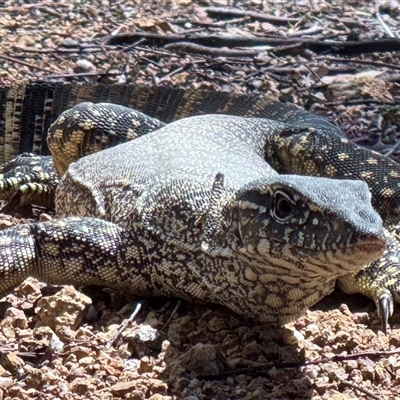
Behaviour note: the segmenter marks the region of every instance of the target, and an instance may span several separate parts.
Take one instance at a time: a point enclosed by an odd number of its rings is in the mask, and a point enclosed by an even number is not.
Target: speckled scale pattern
[[[45,83],[41,82],[8,87],[0,86],[0,96],[3,101],[0,104],[0,141],[3,145],[0,149],[0,164],[4,164],[24,152],[29,152],[38,155],[49,155],[47,143],[47,134],[50,127],[59,116],[65,111],[84,101],[99,103],[105,102],[118,104],[143,113],[166,123],[195,115],[214,114],[226,114],[250,117],[261,117],[284,122],[291,119],[304,126],[311,126],[316,123],[323,127],[326,132],[342,135],[341,131],[334,125],[325,120],[304,111],[293,105],[287,105],[284,112],[279,108],[270,107],[272,102],[268,95],[242,95],[226,92],[218,92],[204,88],[194,89],[186,89],[164,86],[147,86],[131,84],[69,83]]]
[[[49,156],[38,156],[31,153],[24,153],[2,166],[0,178],[0,200],[4,200],[8,202],[1,212],[9,212],[18,207],[30,206],[32,204],[50,209],[54,209],[54,193],[59,181],[53,165],[53,159]]]
[[[366,264],[377,259],[384,251],[382,221],[371,205],[370,192],[364,182],[278,174],[265,160],[265,150],[271,137],[288,126],[281,122],[265,119],[250,119],[220,115],[205,115],[181,120],[129,142],[85,157],[70,166],[57,188],[56,209],[59,219],[36,225],[26,225],[28,243],[14,245],[26,254],[29,269],[25,270],[24,259],[9,257],[10,268],[1,270],[0,291],[6,291],[16,283],[9,270],[25,271],[17,276],[32,275],[53,283],[72,283],[77,285],[92,282],[130,291],[142,295],[172,295],[195,301],[212,302],[227,306],[238,313],[265,322],[283,323],[295,319],[332,289],[337,278],[357,271]],[[14,232],[12,228],[0,233],[0,245],[6,242],[13,246]]]
[[[47,138],[48,145],[53,155],[55,168],[59,177],[65,173],[69,165],[86,155],[92,154],[136,138],[163,127],[165,124],[158,120],[126,107],[120,106],[117,108],[110,107],[108,103],[99,103],[95,106],[91,103],[83,102],[71,109],[64,112],[50,128]]]
[[[52,174],[61,177],[67,169],[69,164],[86,155],[131,139],[161,127],[166,123],[194,115],[213,114],[226,114],[253,117],[261,117],[283,122],[295,121],[297,125],[306,127],[317,123],[324,131],[333,134],[342,135],[341,131],[334,125],[329,122],[290,104],[286,104],[283,111],[280,103],[276,103],[266,96],[252,95],[241,95],[204,89],[194,90],[185,90],[168,87],[152,87],[136,85],[122,85],[42,83],[35,83],[22,86],[7,88],[0,88],[0,93],[5,100],[0,106],[0,112],[5,122],[4,133],[0,128],[0,139],[4,144],[0,150],[0,163],[7,162],[23,152],[45,155],[50,147],[55,161],[55,170]],[[47,180],[48,184],[42,181],[35,181],[34,177],[26,175],[23,180],[32,184],[24,187],[25,196],[16,195],[4,211],[10,212],[15,207],[29,202],[51,208],[54,204],[54,182],[57,178]],[[5,183],[9,194],[18,192],[21,184],[15,180]],[[112,105],[100,103],[107,101],[130,107],[113,109]],[[94,108],[81,100],[93,101],[97,104]],[[37,161],[32,159],[33,167]],[[17,203],[21,197],[21,204]]]

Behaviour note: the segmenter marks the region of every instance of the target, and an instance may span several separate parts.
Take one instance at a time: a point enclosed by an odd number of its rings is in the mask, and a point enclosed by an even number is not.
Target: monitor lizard
[[[57,188],[55,201],[57,220],[16,226],[0,232],[0,292],[5,293],[28,276],[34,276],[49,283],[70,283],[80,286],[95,284],[129,291],[141,295],[172,295],[190,300],[221,304],[240,314],[265,322],[282,324],[299,317],[305,310],[331,291],[337,278],[357,273],[363,266],[378,259],[384,251],[387,240],[381,219],[372,206],[370,192],[366,183],[359,180],[335,179],[278,173],[266,160],[269,146],[276,137],[289,137],[288,132],[305,136],[316,131],[301,124],[297,126],[267,118],[246,118],[224,115],[206,115],[181,119],[129,142],[88,155],[69,165]],[[81,107],[89,108],[109,128],[118,129],[110,116],[114,113],[117,121],[126,110],[118,106],[96,106],[87,103]],[[59,148],[67,148],[79,134],[76,129],[63,136],[54,128],[52,142],[54,165],[62,165],[56,148],[57,138],[65,144]],[[81,127],[89,121],[78,107],[73,110],[77,122]],[[56,128],[64,123],[62,114]]]

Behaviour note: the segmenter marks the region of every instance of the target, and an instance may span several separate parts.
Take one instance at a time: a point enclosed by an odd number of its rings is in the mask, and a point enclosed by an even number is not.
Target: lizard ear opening
[[[232,245],[227,235],[230,230],[228,226],[231,222],[228,214],[223,218],[220,217],[226,212],[226,205],[232,195],[231,191],[227,191],[224,185],[224,176],[222,173],[218,173],[215,177],[211,192],[208,210],[204,217],[205,219],[202,239],[201,244],[201,248],[203,252],[211,256],[230,256],[232,253]]]

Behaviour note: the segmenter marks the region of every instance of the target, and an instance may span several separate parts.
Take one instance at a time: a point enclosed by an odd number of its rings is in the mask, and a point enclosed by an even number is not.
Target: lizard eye
[[[271,210],[271,215],[279,222],[285,222],[293,216],[294,212],[295,201],[290,195],[286,193],[281,190],[276,190],[272,209]]]

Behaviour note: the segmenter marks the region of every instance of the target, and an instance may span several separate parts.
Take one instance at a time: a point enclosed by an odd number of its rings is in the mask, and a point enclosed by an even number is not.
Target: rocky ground
[[[399,160],[400,111],[400,65],[399,61],[400,5],[397,1],[366,2],[362,1],[208,1],[195,2],[188,0],[156,1],[6,1],[0,5],[0,85],[15,85],[35,81],[121,82],[196,88],[205,87],[238,93],[260,92],[277,99],[296,103],[337,123],[354,140]],[[195,305],[174,299],[136,299],[97,289],[82,293],[71,287],[53,288],[30,279],[0,302],[0,399],[187,399],[400,399],[400,315],[397,309],[391,320],[391,330],[384,336],[372,302],[360,296],[346,296],[338,291],[318,304],[302,318],[281,328],[263,326],[241,319],[222,308]],[[0,228],[4,229],[21,220],[2,215],[0,219]]]

